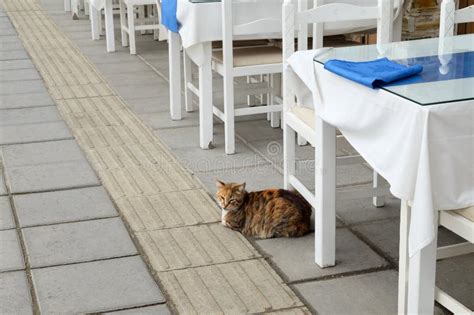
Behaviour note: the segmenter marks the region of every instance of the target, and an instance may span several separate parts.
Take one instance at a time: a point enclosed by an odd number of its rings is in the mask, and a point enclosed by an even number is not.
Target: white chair
[[[286,189],[295,188],[315,209],[315,216],[316,262],[323,267],[335,265],[335,213],[328,213],[327,209],[323,212],[316,197],[334,193],[336,183],[331,180],[323,183],[315,183],[317,194],[312,193],[295,175],[296,169],[295,149],[296,145],[296,134],[300,135],[310,143],[315,149],[316,159],[333,161],[338,165],[351,164],[363,162],[363,159],[359,156],[336,158],[335,147],[329,146],[328,150],[322,151],[316,144],[318,138],[323,142],[334,142],[328,137],[336,137],[335,133],[329,131],[324,128],[314,110],[303,106],[299,106],[292,83],[291,70],[286,64],[286,60],[295,52],[295,34],[297,34],[298,42],[297,48],[306,51],[309,26],[313,25],[313,49],[323,47],[323,23],[332,22],[346,22],[362,20],[377,20],[377,42],[381,44],[390,42],[392,34],[393,0],[379,0],[377,6],[371,7],[364,7],[340,3],[321,5],[315,0],[314,8],[307,10],[300,9],[296,11],[295,0],[285,0],[283,11],[283,57],[285,62],[283,76],[283,95],[284,105],[283,112],[284,146],[284,185]],[[374,189],[363,195],[370,196],[383,193],[379,190]],[[374,172],[374,186],[378,186],[378,175]],[[375,200],[375,205],[383,205],[383,199]],[[333,199],[330,195],[328,201]]]
[[[443,226],[467,241],[465,242],[448,246],[438,247],[437,251],[436,260],[438,260],[474,252],[474,206],[460,210],[440,211],[437,214],[439,225]],[[405,313],[407,309],[407,292],[409,267],[408,246],[408,236],[410,217],[410,203],[402,200],[400,230],[399,280],[399,292],[398,303],[399,313]],[[440,53],[443,57],[440,61],[442,65],[439,71],[442,71],[443,63],[449,63],[449,58],[444,54],[445,44],[444,39],[454,35],[455,25],[458,23],[474,22],[474,5],[456,11],[456,5],[454,0],[444,0],[441,5],[440,24],[440,43],[439,47]],[[448,294],[435,286],[434,291],[434,299],[439,303],[455,314],[474,314],[473,310],[470,310]],[[425,269],[434,269],[436,264],[434,260],[419,267]]]
[[[223,77],[224,85],[224,112],[214,105],[213,109],[214,115],[224,122],[225,136],[225,150],[227,154],[235,154],[235,117],[240,116],[267,113],[273,113],[273,126],[277,127],[279,118],[276,113],[281,112],[282,104],[273,104],[275,91],[272,76],[282,72],[282,53],[280,48],[273,46],[234,47],[235,37],[258,37],[262,34],[280,34],[282,20],[278,18],[261,16],[244,24],[236,25],[233,20],[234,6],[248,6],[247,10],[252,10],[252,5],[275,5],[275,0],[260,0],[257,4],[243,0],[222,0],[223,49],[213,51],[213,70]],[[266,84],[266,94],[270,95],[268,104],[261,106],[235,108],[234,99],[235,78],[252,76],[263,75],[271,77]],[[249,88],[249,84],[245,84],[245,88]]]
[[[103,20],[102,18],[104,6],[104,0],[88,0],[89,14],[89,18],[91,22],[91,31],[93,40],[99,40],[101,35],[103,35]],[[119,15],[119,5],[118,0],[113,0],[113,7],[112,9],[113,15]]]
[[[119,0],[120,8],[121,34],[122,46],[129,46],[130,54],[136,54],[136,48],[135,31],[143,31],[152,30],[158,32],[165,33],[163,26],[160,23],[161,9],[160,2],[153,0]],[[148,16],[144,16],[143,10],[145,6],[152,6],[153,10]],[[139,18],[136,19],[135,8],[139,6]]]

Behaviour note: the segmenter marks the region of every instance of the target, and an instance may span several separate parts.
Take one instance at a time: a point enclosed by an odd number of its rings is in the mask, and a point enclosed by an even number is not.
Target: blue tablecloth
[[[382,58],[376,60],[364,62],[354,62],[334,59],[326,62],[324,68],[336,74],[369,87],[374,88],[388,84],[406,78],[413,76],[422,72],[423,71],[423,67],[419,65],[413,65],[407,66],[391,61],[386,58]]]

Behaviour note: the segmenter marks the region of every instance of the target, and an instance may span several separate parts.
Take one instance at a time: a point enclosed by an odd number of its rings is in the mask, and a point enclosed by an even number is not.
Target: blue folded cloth
[[[354,62],[334,59],[326,62],[324,68],[329,71],[351,80],[372,88],[379,87],[420,73],[423,69],[423,67],[419,65],[413,65],[407,66],[391,61],[386,58],[382,58],[376,60],[364,62]]]
[[[162,0],[161,6],[162,10],[162,14],[161,19],[162,24],[169,30],[176,33],[179,31],[179,24],[177,18],[177,0]]]

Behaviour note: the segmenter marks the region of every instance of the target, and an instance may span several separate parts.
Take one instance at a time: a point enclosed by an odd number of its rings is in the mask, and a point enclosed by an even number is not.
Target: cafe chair
[[[252,5],[263,5],[274,2],[274,0],[263,0],[254,3],[243,0],[222,0],[223,46],[221,50],[213,50],[212,70],[223,77],[224,87],[224,110],[210,104],[213,108],[213,112],[216,117],[224,122],[225,136],[225,153],[230,154],[235,154],[235,117],[239,116],[269,113],[280,113],[283,105],[274,103],[275,97],[270,97],[267,106],[256,106],[240,108],[235,108],[234,93],[236,78],[260,75],[270,76],[270,80],[266,81],[268,94],[276,95],[273,76],[282,72],[282,52],[280,48],[275,46],[234,47],[234,43],[237,38],[248,37],[248,38],[257,37],[262,34],[280,34],[282,22],[280,18],[263,16],[243,24],[236,24],[233,18],[234,6],[241,6],[247,10],[252,10]],[[277,126],[275,120],[273,126]],[[250,85],[246,83],[246,88]]]
[[[160,3],[155,0],[119,0],[120,10],[121,39],[123,47],[129,46],[130,54],[136,54],[136,46],[135,31],[143,31],[152,30],[155,32],[167,33],[164,28],[160,23],[161,15],[161,8]],[[144,11],[144,6],[149,6],[153,8],[151,14],[148,11],[148,16],[145,16]],[[135,12],[135,7],[138,7],[138,20],[135,13]]]
[[[377,42],[381,44],[390,42],[392,34],[393,0],[379,0],[378,5],[371,7],[366,7],[340,3],[334,3],[323,5],[318,5],[317,0],[314,8],[308,9],[296,8],[295,0],[285,0],[283,11],[283,58],[284,62],[283,83],[283,106],[284,153],[284,185],[286,189],[296,189],[315,209],[315,239],[317,240],[316,261],[320,266],[332,266],[335,262],[334,254],[335,242],[335,213],[327,213],[318,208],[316,195],[301,182],[296,176],[296,161],[295,157],[296,141],[296,136],[300,135],[314,147],[316,160],[321,159],[335,160],[336,165],[345,165],[365,162],[360,156],[337,157],[322,151],[316,145],[317,137],[323,141],[329,137],[342,137],[342,135],[330,134],[322,128],[314,109],[302,106],[296,96],[297,92],[294,88],[294,75],[286,62],[295,51],[295,39],[297,38],[297,50],[307,50],[309,29],[313,30],[312,39],[313,49],[323,48],[323,34],[322,23],[339,22],[348,22],[366,20],[377,20]],[[373,188],[358,193],[351,197],[374,197],[374,205],[383,206],[383,198],[374,196],[384,196],[387,190],[379,188],[380,176],[374,171]],[[335,189],[336,183],[315,183],[317,194],[324,195],[326,189]],[[332,255],[321,254],[323,251]],[[323,243],[327,248],[322,250]],[[333,185],[335,188],[325,188]],[[314,71],[312,68],[307,71]]]

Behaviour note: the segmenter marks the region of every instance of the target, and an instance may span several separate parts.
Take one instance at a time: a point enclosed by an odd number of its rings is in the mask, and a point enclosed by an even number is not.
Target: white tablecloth
[[[296,52],[289,60],[295,85],[295,91],[305,105],[314,103],[316,111],[323,120],[340,129],[342,133],[351,144],[371,166],[389,182],[393,196],[413,202],[409,242],[410,257],[434,240],[434,229],[438,227],[434,219],[434,210],[452,210],[474,205],[474,101],[465,101],[460,103],[422,106],[383,90],[369,88],[337,76],[323,69],[322,65],[314,63],[313,58],[317,51]],[[391,56],[401,58],[406,56]]]
[[[187,0],[178,0],[177,7],[177,18],[181,25],[180,33],[184,49],[201,42],[214,41],[222,40],[221,6],[221,2],[199,3],[192,3]],[[255,4],[245,3],[245,10],[240,10],[236,7],[234,20],[237,25],[246,21],[251,21],[260,16],[281,18],[282,14],[282,6],[283,0],[274,0],[275,4],[261,3],[256,2]],[[376,20],[372,21],[358,21],[352,22],[348,27],[347,23],[325,23],[325,35],[330,35],[343,34],[370,29],[376,27]],[[350,3],[360,5],[372,6],[376,5],[377,0],[326,0],[325,3],[339,2]],[[399,1],[395,0],[394,3],[395,9],[398,8]],[[254,5],[253,9],[248,9],[248,5]],[[308,4],[312,5],[310,0]]]

